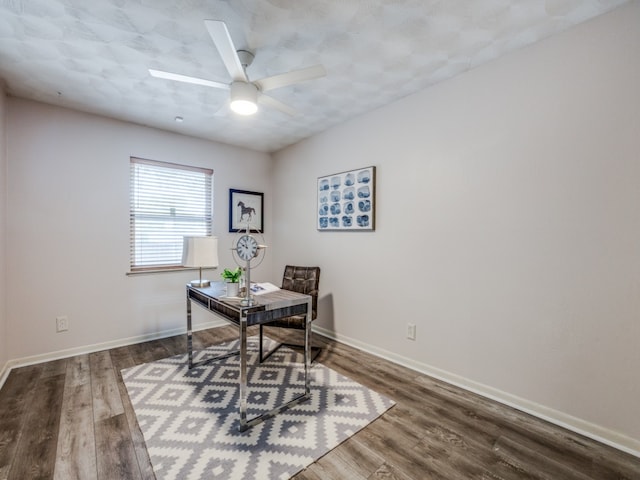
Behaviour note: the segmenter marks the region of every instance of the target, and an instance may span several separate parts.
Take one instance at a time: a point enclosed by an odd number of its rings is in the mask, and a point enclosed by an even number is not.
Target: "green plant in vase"
[[[225,280],[226,282],[231,283],[238,283],[240,278],[242,274],[242,270],[241,267],[238,267],[234,270],[230,270],[226,267],[221,274],[221,275]]]
[[[227,284],[227,297],[237,297],[239,292],[239,281],[242,274],[242,270],[241,267],[238,267],[234,270],[230,270],[226,268],[221,273],[222,278],[224,279]]]

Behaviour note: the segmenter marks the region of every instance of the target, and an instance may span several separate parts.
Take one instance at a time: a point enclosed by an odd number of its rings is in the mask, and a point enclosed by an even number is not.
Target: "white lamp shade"
[[[182,264],[186,267],[218,267],[218,241],[217,237],[209,236],[199,237],[184,237],[183,244],[183,251]]]

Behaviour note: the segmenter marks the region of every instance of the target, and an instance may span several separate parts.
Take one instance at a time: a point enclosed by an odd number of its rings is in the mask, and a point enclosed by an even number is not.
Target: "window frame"
[[[164,264],[160,263],[153,265],[136,265],[135,260],[137,258],[136,239],[140,234],[136,229],[136,219],[140,220],[143,215],[136,213],[134,204],[136,196],[137,183],[135,173],[135,165],[146,165],[166,169],[203,174],[209,178],[204,180],[205,187],[207,191],[201,200],[204,206],[204,214],[206,235],[213,235],[214,210],[213,197],[214,192],[213,181],[214,169],[199,167],[171,162],[160,161],[131,156],[129,168],[129,191],[130,195],[129,204],[129,269],[126,275],[132,275],[193,270],[195,269],[171,263]],[[192,232],[183,232],[182,236],[194,235]],[[194,223],[184,222],[192,225]]]

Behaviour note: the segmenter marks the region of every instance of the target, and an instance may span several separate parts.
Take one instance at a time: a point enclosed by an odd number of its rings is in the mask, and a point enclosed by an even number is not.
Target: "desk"
[[[187,344],[189,369],[234,355],[240,355],[240,364],[239,395],[240,431],[244,431],[253,426],[297,404],[310,398],[310,385],[309,372],[311,365],[310,347],[311,343],[312,296],[285,290],[280,290],[256,296],[253,306],[240,306],[240,299],[225,298],[226,289],[224,282],[212,282],[211,286],[203,288],[193,287],[189,283],[186,287],[187,321]],[[266,413],[247,420],[247,399],[248,395],[247,378],[247,327],[255,325],[266,324],[279,318],[306,314],[304,361],[304,393]],[[239,327],[240,349],[231,353],[210,358],[194,363],[193,358],[192,335],[192,301]]]

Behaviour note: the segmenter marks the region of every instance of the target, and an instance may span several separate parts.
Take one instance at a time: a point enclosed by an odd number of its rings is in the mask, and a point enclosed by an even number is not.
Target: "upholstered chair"
[[[320,267],[311,267],[287,265],[284,271],[282,285],[282,289],[310,295],[312,298],[312,319],[315,320],[317,315],[318,289],[319,285]],[[262,362],[283,345],[295,348],[304,348],[304,345],[299,345],[283,343],[279,344],[266,354],[263,354],[263,329],[273,327],[295,329],[304,331],[306,318],[305,315],[296,315],[298,316],[285,317],[260,326],[259,340],[260,360]],[[318,347],[312,347],[311,348],[312,362],[322,350]]]

